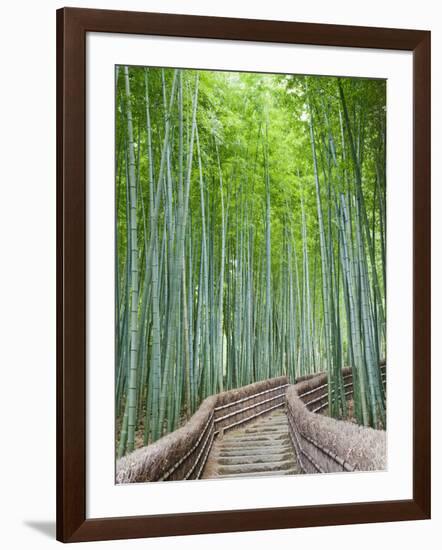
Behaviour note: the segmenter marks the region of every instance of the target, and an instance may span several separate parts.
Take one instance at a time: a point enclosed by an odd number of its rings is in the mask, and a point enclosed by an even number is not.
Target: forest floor
[[[337,418],[337,420],[342,420],[356,424],[357,424],[357,421],[354,414],[354,403],[353,399],[347,401],[347,415],[345,416],[343,415]],[[326,416],[329,416],[329,412],[328,407],[325,407],[319,414]]]
[[[140,422],[138,430],[135,433],[135,446],[134,444],[135,449],[141,448],[145,446],[144,439],[144,421]],[[180,415],[180,419],[174,431],[180,428],[185,425],[191,416],[184,413]],[[165,419],[164,424],[164,435],[170,433],[167,426],[167,419]],[[119,427],[117,424],[117,433],[119,433]],[[151,442],[148,443],[151,444]]]

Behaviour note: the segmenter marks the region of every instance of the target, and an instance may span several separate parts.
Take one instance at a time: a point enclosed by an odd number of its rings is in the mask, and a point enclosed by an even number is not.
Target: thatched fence
[[[386,468],[386,432],[357,425],[350,422],[334,419],[318,413],[328,406],[328,390],[327,377],[324,373],[304,378],[296,384],[289,387],[286,396],[286,410],[289,423],[289,434],[301,468],[306,473],[322,473],[357,470],[361,471],[382,470]],[[353,392],[352,375],[350,367],[343,370],[345,392],[347,399],[351,397]],[[385,385],[385,363],[381,367],[382,377]]]

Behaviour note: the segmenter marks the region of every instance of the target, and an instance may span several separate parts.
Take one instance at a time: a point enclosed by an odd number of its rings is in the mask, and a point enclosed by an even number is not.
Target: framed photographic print
[[[66,542],[419,519],[430,517],[430,32],[424,31],[66,8],[57,11],[57,377],[57,539]]]

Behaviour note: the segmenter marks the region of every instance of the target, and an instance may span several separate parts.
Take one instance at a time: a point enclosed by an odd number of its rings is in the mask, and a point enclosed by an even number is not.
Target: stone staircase
[[[286,414],[282,410],[278,409],[269,414],[249,423],[245,427],[230,431],[215,440],[202,475],[202,479],[221,478],[254,477],[298,474],[302,473],[293,450],[288,431],[288,422]]]

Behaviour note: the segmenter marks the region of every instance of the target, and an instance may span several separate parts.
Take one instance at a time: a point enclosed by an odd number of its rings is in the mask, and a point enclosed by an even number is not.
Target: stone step
[[[264,431],[272,430],[277,431],[284,431],[288,429],[288,425],[287,424],[283,424],[279,425],[267,424],[269,425],[261,426],[251,426],[248,428],[249,430]]]
[[[267,452],[270,450],[274,452],[282,452],[286,450],[291,450],[292,446],[289,440],[277,444],[267,443],[252,444],[246,445],[230,444],[226,444],[219,447],[219,452],[246,451],[254,451],[258,452],[262,450]]]
[[[289,433],[288,430],[280,431],[272,431],[268,430],[270,431],[261,431],[251,432],[244,435],[244,437],[250,438],[257,437],[279,438],[281,438],[285,437]],[[237,438],[233,438],[231,439],[235,439]]]
[[[218,475],[231,474],[236,474],[256,472],[270,472],[284,470],[294,469],[295,463],[293,459],[292,460],[280,461],[273,462],[253,463],[229,465],[220,465],[218,468]]]
[[[261,435],[268,435],[272,433],[284,433],[289,430],[286,424],[285,427],[276,427],[270,426],[262,427],[251,426],[250,428],[243,428],[240,430],[228,430],[223,433],[220,437],[223,439],[230,437],[240,437],[258,434]]]
[[[219,442],[220,447],[228,446],[235,447],[241,446],[242,447],[256,447],[273,445],[278,446],[283,445],[290,441],[288,433],[284,437],[278,438],[251,438],[246,440],[238,438],[225,439]]]
[[[262,434],[273,433],[283,433],[287,432],[288,428],[287,425],[281,426],[282,427],[277,427],[270,425],[267,426],[246,428],[244,431],[244,434],[253,434],[258,433]]]
[[[260,448],[244,449],[239,448],[231,449],[221,449],[217,452],[219,457],[229,458],[233,456],[261,456],[270,454],[281,455],[287,453],[293,453],[293,448],[290,444],[286,446],[282,447],[271,448],[273,447]]]
[[[277,444],[283,441],[288,439],[289,435],[287,431],[287,433],[274,436],[268,435],[263,436],[255,435],[250,435],[243,437],[226,437],[220,440],[220,445],[229,444],[236,444],[240,443],[247,444],[251,442],[254,443],[273,443]]]
[[[226,435],[220,439],[221,442],[226,441],[245,441],[254,439],[257,440],[264,440],[268,439],[272,441],[276,439],[283,439],[289,434],[288,430],[285,432],[270,433],[268,432],[266,433],[258,432],[254,434],[233,434],[233,433]]]
[[[252,442],[275,442],[286,439],[288,436],[288,432],[274,435],[272,434],[266,434],[262,435],[256,434],[252,434],[243,436],[239,435],[226,437],[223,438],[222,442],[245,442],[243,443]]]
[[[270,471],[260,472],[243,473],[237,474],[227,474],[217,475],[216,478],[230,479],[239,478],[245,478],[250,477],[248,478],[259,477],[269,477],[269,476],[273,477],[277,476],[294,475],[301,473],[297,468],[293,468],[289,470]]]
[[[272,462],[283,461],[287,461],[293,459],[293,455],[290,451],[285,453],[276,453],[274,454],[268,453],[260,455],[252,454],[254,455],[238,455],[230,456],[218,455],[218,464],[223,466],[227,465],[246,464],[255,464]]]

